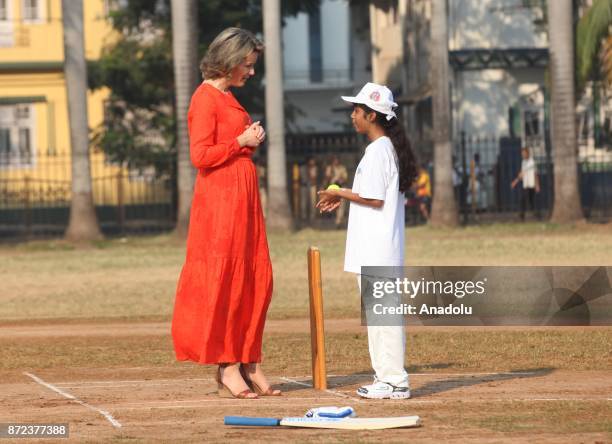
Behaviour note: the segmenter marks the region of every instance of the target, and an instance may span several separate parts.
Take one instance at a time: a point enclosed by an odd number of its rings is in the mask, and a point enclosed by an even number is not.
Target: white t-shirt
[[[535,188],[536,184],[536,167],[534,159],[531,156],[527,159],[523,159],[521,164],[522,180],[523,188]]]
[[[404,193],[399,193],[399,174],[396,153],[389,137],[383,136],[370,143],[356,170],[352,191],[363,198],[383,200],[385,204],[379,209],[351,202],[348,223],[344,271],[361,273],[361,266],[403,266],[404,252]]]

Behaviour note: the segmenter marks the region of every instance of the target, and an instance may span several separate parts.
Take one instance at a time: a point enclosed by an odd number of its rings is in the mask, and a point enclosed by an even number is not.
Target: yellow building
[[[41,202],[67,202],[70,197],[70,140],[65,79],[63,71],[64,52],[61,13],[61,0],[0,0],[0,207],[36,206]],[[157,180],[149,180],[146,175],[125,171],[105,161],[103,154],[94,150],[91,157],[94,192],[94,200],[97,206],[124,204],[136,204],[151,203],[151,195],[157,200],[170,201],[170,192]],[[108,19],[108,0],[84,0],[84,26],[86,59],[93,60],[99,58],[103,47],[112,41],[114,34]],[[88,116],[90,129],[96,128],[103,122],[105,101],[109,91],[102,89],[88,93]]]

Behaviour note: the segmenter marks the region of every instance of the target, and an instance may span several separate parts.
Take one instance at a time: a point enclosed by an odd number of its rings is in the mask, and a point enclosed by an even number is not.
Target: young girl
[[[323,212],[333,211],[339,207],[343,198],[350,202],[344,271],[356,273],[361,292],[361,266],[380,266],[403,267],[404,247],[404,194],[411,186],[418,174],[417,165],[414,154],[393,110],[397,105],[393,100],[393,94],[387,87],[368,82],[355,97],[341,97],[345,101],[355,104],[351,117],[353,125],[358,133],[365,134],[370,142],[356,170],[352,189],[335,189],[320,191],[317,206]],[[390,398],[397,399],[410,397],[408,375],[404,369],[405,333],[403,325],[381,326],[368,325],[368,337],[370,357],[375,374],[374,384],[359,387],[357,394],[365,398],[380,399]]]

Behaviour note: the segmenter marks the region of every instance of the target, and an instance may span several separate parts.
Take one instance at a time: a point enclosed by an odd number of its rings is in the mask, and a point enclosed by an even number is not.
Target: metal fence
[[[310,226],[320,228],[345,226],[347,221],[348,207],[346,203],[334,214],[320,214],[315,205],[318,199],[316,192],[321,189],[325,188],[333,182],[341,186],[349,186],[352,182],[356,168],[367,142],[364,137],[354,133],[323,133],[321,134],[287,135],[286,142],[287,159],[289,175],[288,180],[293,218],[298,227]]]
[[[30,157],[0,156],[0,238],[36,235],[62,235],[68,223],[71,193],[71,160],[69,154],[53,154],[39,153]],[[174,167],[170,162],[162,168],[129,169],[122,165],[108,162],[103,153],[93,152],[90,156],[94,205],[102,231],[107,234],[116,234],[128,232],[152,232],[171,229],[175,221],[175,195],[172,174]]]
[[[70,155],[39,153],[30,157],[8,157],[0,155],[0,239],[36,235],[62,235],[68,223],[71,191]],[[174,162],[142,169],[131,169],[107,161],[103,153],[95,152],[90,155],[94,202],[99,222],[105,234],[157,232],[174,229],[177,197]],[[464,136],[455,141],[453,151],[453,182],[462,220],[466,224],[493,221],[519,220],[522,187],[511,188],[510,184],[520,171],[521,159],[520,149],[525,143],[518,139],[490,136],[476,137]],[[338,214],[321,214],[313,207],[317,199],[316,191],[326,187],[331,181],[338,182],[338,171],[345,170],[343,187],[351,185],[356,167],[368,142],[362,137],[353,133],[328,133],[311,135],[288,135],[286,139],[287,181],[291,206],[297,227],[312,226],[322,228],[345,227],[348,214],[346,205]],[[581,201],[586,217],[595,222],[610,220],[612,212],[612,152],[604,148],[581,154],[578,169]],[[527,219],[547,218],[553,205],[553,160],[543,145],[532,141],[541,188],[535,199],[535,208],[527,213]],[[413,194],[407,193],[406,224],[417,224],[426,222]],[[265,145],[256,154],[262,199],[265,207],[266,198]],[[425,162],[433,185],[435,173],[432,162]]]
[[[549,147],[544,140],[536,140],[524,141],[518,138],[487,136],[471,136],[463,134],[454,144],[454,167],[453,180],[456,196],[464,223],[491,220],[514,220],[521,215],[521,204],[522,184],[512,188],[511,183],[517,176],[521,168],[521,147],[528,147],[535,160],[540,189],[535,195],[534,207],[526,210],[526,218],[541,219],[548,218],[552,209],[554,198],[554,172],[553,159]],[[608,221],[612,213],[612,151],[605,148],[582,150],[576,167],[578,176],[580,201],[586,217],[595,222]]]

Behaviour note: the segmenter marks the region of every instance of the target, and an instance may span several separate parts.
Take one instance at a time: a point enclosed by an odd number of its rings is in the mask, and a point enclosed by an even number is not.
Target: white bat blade
[[[406,417],[360,418],[318,418],[290,417],[282,418],[280,422],[281,427],[282,426],[320,428],[336,429],[359,430],[370,430],[409,427],[416,427],[420,425],[420,416],[404,416]]]

